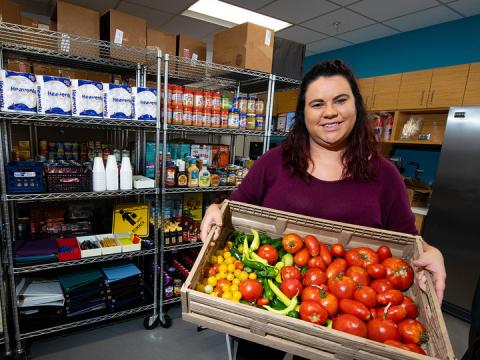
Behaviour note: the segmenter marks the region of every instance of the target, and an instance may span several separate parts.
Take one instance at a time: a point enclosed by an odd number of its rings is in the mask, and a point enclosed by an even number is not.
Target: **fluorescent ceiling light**
[[[273,30],[278,31],[292,25],[292,24],[270,17],[230,4],[216,0],[199,0],[188,9],[181,14],[183,15],[227,27],[230,27],[247,22],[250,22]]]

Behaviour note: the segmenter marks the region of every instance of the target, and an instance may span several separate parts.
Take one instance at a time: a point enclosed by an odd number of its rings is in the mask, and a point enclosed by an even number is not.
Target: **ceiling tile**
[[[477,0],[458,0],[458,1],[451,3],[447,4],[451,7],[459,12],[466,17],[475,15],[480,13],[480,2]]]
[[[306,50],[315,53],[315,54],[329,51],[344,47],[351,45],[351,43],[332,37],[330,37],[325,39],[308,44]]]
[[[341,6],[347,6],[356,2],[362,1],[360,0],[328,0],[331,2],[337,4]]]
[[[337,35],[338,38],[342,39],[356,44],[380,38],[385,37],[398,33],[399,32],[381,24],[375,24],[360,29],[354,30],[345,34]]]
[[[355,13],[347,9],[343,9],[343,8],[330,13],[302,23],[302,26],[330,35],[336,35],[375,23],[373,21]],[[337,29],[334,24],[336,22],[340,22]]]
[[[116,7],[119,1],[117,0],[104,0],[100,1],[96,0],[68,0],[68,2],[72,3],[89,8],[94,9],[99,11],[102,16],[107,10],[108,10]]]
[[[158,28],[171,19],[174,15],[150,8],[134,4],[127,2],[121,2],[117,8],[117,10],[136,16],[141,17],[147,20],[147,27]]]
[[[180,33],[192,37],[199,39],[204,38],[209,35],[215,32],[224,30],[225,28],[217,25],[184,16],[179,15],[176,16],[166,23],[159,27],[160,30],[173,33]]]
[[[428,8],[438,5],[437,0],[412,0],[392,1],[388,1],[388,6],[385,0],[365,0],[354,4],[348,7],[355,11],[378,21],[382,21],[390,19]]]
[[[302,27],[297,25],[295,25],[275,33],[275,35],[280,37],[286,39],[305,44],[325,38],[328,35],[321,34],[317,32]]]
[[[298,0],[294,1],[290,0],[278,0],[262,8],[257,12],[276,18],[296,24],[332,11],[338,8],[338,6],[328,2],[325,0]]]
[[[404,32],[437,24],[441,23],[455,20],[461,18],[461,16],[450,10],[446,7],[442,6],[437,7],[407,15],[394,19],[386,21],[384,23]]]
[[[127,2],[140,5],[154,9],[159,10],[163,12],[174,14],[178,14],[184,11],[194,4],[198,0],[180,0],[170,1],[148,0],[124,0],[121,2]]]
[[[272,2],[272,0],[221,0],[227,3],[229,3],[236,6],[251,10],[257,10],[267,4]]]

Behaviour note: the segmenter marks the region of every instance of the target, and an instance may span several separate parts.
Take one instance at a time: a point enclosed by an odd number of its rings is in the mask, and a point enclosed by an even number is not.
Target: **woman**
[[[305,76],[302,82],[296,112],[296,122],[287,139],[282,145],[267,152],[255,163],[237,191],[229,199],[300,214],[359,225],[413,234],[417,234],[414,216],[410,209],[404,183],[396,168],[387,160],[378,155],[376,143],[369,124],[359,89],[352,71],[340,60],[322,62],[313,67]],[[442,301],[446,276],[442,254],[434,247],[423,242],[424,254],[413,263],[417,268],[417,276],[420,286],[424,287],[426,279],[423,270],[429,271],[433,274],[438,300]],[[204,241],[210,229],[216,225],[216,238],[222,223],[219,204],[208,207],[201,226],[201,236]]]

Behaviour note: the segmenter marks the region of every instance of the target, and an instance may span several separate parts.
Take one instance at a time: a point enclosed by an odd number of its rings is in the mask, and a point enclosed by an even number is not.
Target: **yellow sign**
[[[131,232],[132,233],[143,237],[149,235],[149,204],[117,204],[113,213],[113,233]]]

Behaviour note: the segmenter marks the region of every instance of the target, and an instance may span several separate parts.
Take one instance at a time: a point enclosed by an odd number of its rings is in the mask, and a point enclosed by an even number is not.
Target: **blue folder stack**
[[[107,303],[110,311],[118,311],[133,307],[138,306],[144,302],[144,285],[142,273],[132,262],[124,262],[116,264],[101,266],[104,277],[105,286],[107,293]]]

